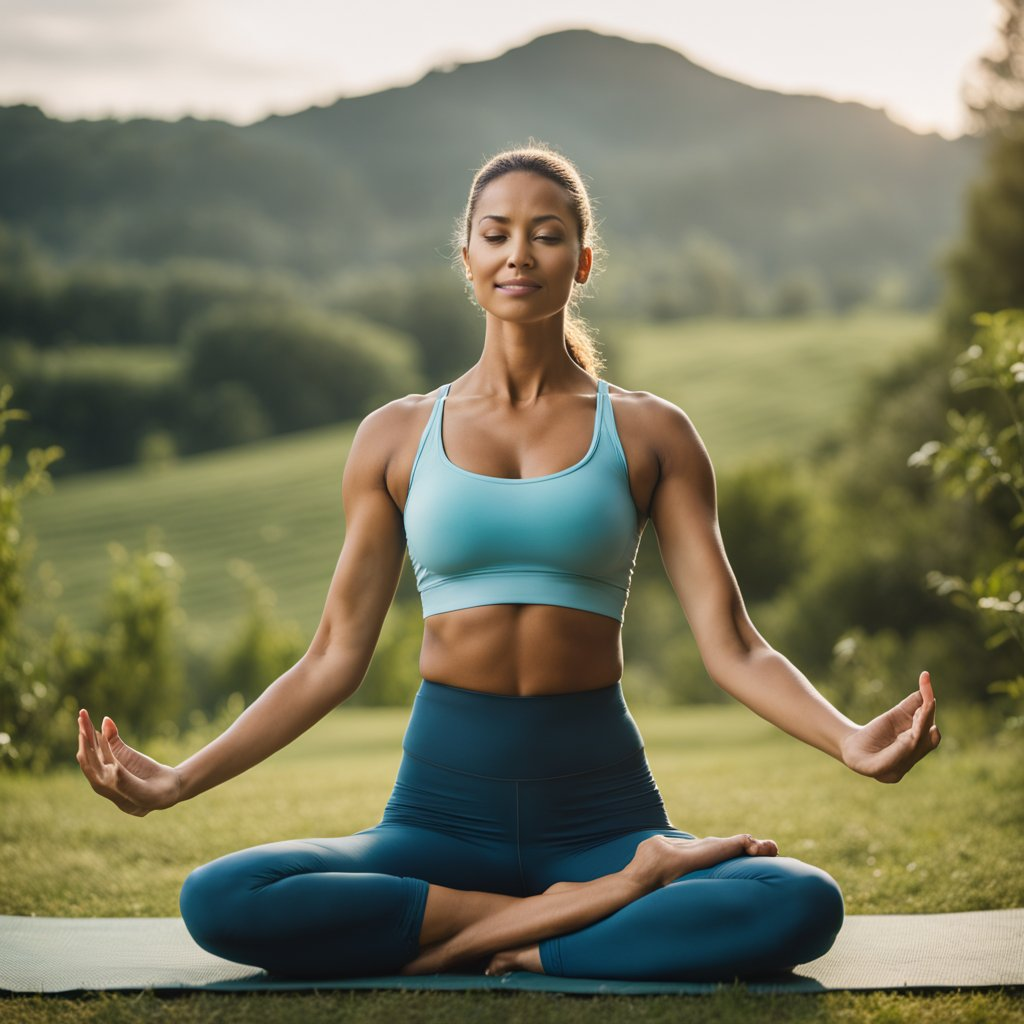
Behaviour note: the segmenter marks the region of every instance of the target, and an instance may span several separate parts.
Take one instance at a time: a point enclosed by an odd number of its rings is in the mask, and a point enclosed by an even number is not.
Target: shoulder
[[[422,394],[409,394],[391,401],[365,415],[358,425],[352,446],[358,442],[362,448],[384,448],[394,444],[399,444],[406,438],[407,432],[418,424],[421,429],[425,426],[435,401],[441,390],[441,386],[430,392]]]
[[[425,427],[435,401],[441,390],[440,386],[431,392],[423,394],[409,394],[391,401],[365,415],[358,425],[350,447],[347,462],[352,471],[370,472],[375,475],[386,476],[389,467],[409,448],[411,438],[417,439]]]
[[[622,431],[632,436],[636,442],[642,443],[655,453],[662,467],[692,464],[694,460],[701,463],[708,459],[706,447],[689,415],[675,403],[648,391],[631,391],[609,383],[609,393],[617,423]]]

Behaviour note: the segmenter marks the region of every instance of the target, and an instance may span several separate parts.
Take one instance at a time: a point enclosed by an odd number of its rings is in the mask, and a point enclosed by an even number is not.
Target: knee
[[[786,937],[787,953],[791,963],[804,963],[822,956],[832,947],[844,921],[845,909],[841,890],[834,878],[822,869],[808,866],[809,870],[792,879],[787,887],[787,917],[789,924]]]
[[[229,909],[234,887],[222,868],[216,861],[196,868],[186,877],[179,895],[179,906],[182,918],[188,931],[196,943],[209,952],[225,956],[231,943],[230,931],[237,918]]]

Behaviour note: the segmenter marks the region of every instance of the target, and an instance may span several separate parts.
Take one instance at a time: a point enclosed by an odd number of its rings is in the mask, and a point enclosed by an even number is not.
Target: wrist
[[[172,804],[181,803],[194,797],[199,792],[196,788],[195,780],[188,771],[187,760],[176,766],[172,767],[172,789],[173,795]]]
[[[837,759],[847,767],[855,770],[850,762],[850,754],[848,746],[849,741],[861,730],[861,726],[851,723],[848,727],[843,730],[838,739],[837,744],[838,749],[836,755]]]

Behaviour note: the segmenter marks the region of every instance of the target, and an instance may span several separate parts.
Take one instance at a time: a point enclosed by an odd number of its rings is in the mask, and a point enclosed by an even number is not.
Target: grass
[[[616,382],[630,389],[654,391],[687,411],[704,440],[717,470],[766,455],[790,457],[804,453],[827,432],[842,432],[864,379],[930,339],[933,333],[930,317],[894,312],[837,317],[825,315],[751,322],[705,317],[661,324],[611,322],[607,328],[616,368]]]
[[[133,468],[99,471],[58,480],[53,495],[32,497],[24,507],[26,528],[38,538],[37,565],[51,572],[61,586],[52,597],[52,609],[64,612],[82,629],[95,626],[98,602],[112,568],[106,545],[114,540],[135,548],[144,544],[147,528],[160,527],[163,546],[185,570],[180,597],[190,635],[198,646],[214,647],[242,610],[243,590],[228,570],[232,559],[246,559],[276,594],[282,614],[311,636],[317,625],[343,537],[340,493],[342,473],[355,425],[343,424],[187,458],[164,470]],[[607,326],[615,357],[613,382],[629,388],[653,390],[689,411],[720,473],[770,451],[797,458],[827,432],[840,427],[866,372],[887,364],[928,336],[930,320],[925,316],[893,313],[846,318],[816,317],[784,321],[695,320],[669,324],[612,323]],[[48,603],[37,599],[28,614],[35,625],[45,627]],[[405,595],[416,597],[410,572],[402,580]]]
[[[747,831],[777,839],[781,852],[818,864],[834,875],[844,890],[848,913],[923,913],[1024,906],[1024,862],[1018,853],[1024,809],[1019,797],[1024,781],[1024,739],[1019,732],[984,738],[967,717],[939,712],[944,744],[896,786],[885,786],[855,775],[828,757],[789,738],[741,707],[729,705],[635,711],[674,824],[699,835]],[[290,747],[243,776],[170,811],[134,820],[93,795],[75,767],[46,778],[0,778],[0,855],[5,883],[0,889],[0,913],[84,916],[169,916],[177,913],[177,890],[190,867],[236,848],[290,837],[344,834],[376,822],[393,779],[406,710],[353,708],[337,710]],[[752,996],[740,985],[703,998],[578,998],[480,993],[332,993],[282,996],[197,994],[164,999],[150,994],[65,998],[14,998],[0,1002],[0,1018],[34,1022],[76,1020],[212,1021],[216,1020],[487,1021],[741,1021],[1024,1021],[1024,1002],[1014,993],[851,994]]]
[[[729,1022],[788,1024],[997,1024],[1018,1024],[1024,1020],[1024,1000],[1011,993],[940,993],[924,996],[837,993],[803,996],[750,995],[740,988],[698,997],[571,997],[516,993],[502,994],[403,992],[230,996],[199,994],[162,998],[149,993],[128,996],[103,994],[84,998],[27,997],[0,1002],[0,1018],[32,1024],[45,1021],[49,1024],[138,1024],[142,1022],[186,1024],[278,1024],[285,1021],[300,1024],[395,1024],[455,1024],[461,1020],[475,1024],[725,1024]]]

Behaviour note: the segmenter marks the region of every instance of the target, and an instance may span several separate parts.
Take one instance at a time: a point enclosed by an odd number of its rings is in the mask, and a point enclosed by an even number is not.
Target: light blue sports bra
[[[636,509],[630,490],[626,460],[615,424],[606,380],[598,381],[594,431],[589,449],[578,463],[562,471],[534,478],[501,478],[473,473],[450,463],[442,443],[443,405],[451,385],[443,386],[418,444],[403,517],[407,542],[425,617],[462,608],[495,604],[547,604],[581,609],[623,620],[640,537]]]

